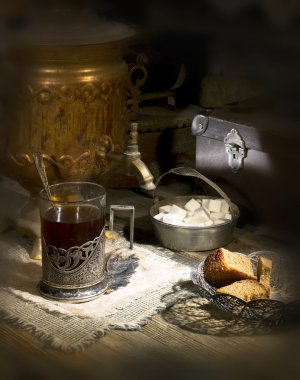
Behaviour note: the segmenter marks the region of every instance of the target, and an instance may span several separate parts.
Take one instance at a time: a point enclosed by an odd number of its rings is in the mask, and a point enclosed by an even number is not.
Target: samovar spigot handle
[[[135,122],[131,124],[129,135],[129,139],[128,144],[124,153],[125,165],[125,170],[126,174],[131,175],[135,175],[138,181],[140,187],[145,190],[154,190],[155,188],[154,182],[154,178],[146,164],[141,160],[141,155],[139,151],[138,142],[138,123]]]

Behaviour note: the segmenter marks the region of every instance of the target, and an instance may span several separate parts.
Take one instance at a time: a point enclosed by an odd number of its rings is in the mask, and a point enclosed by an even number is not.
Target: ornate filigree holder
[[[49,245],[47,246],[44,240],[43,241],[43,278],[39,285],[40,292],[44,297],[67,302],[81,302],[88,301],[104,293],[108,285],[108,280],[105,262],[103,258],[105,241],[103,230],[101,235],[92,241],[87,242],[80,246],[75,246],[66,250]]]
[[[90,300],[100,295],[106,290],[108,283],[105,254],[105,236],[104,232],[105,220],[105,189],[99,185],[87,182],[69,182],[51,186],[51,200],[47,197],[44,189],[40,194],[39,201],[41,217],[42,255],[42,280],[39,285],[40,292],[44,297],[60,301],[75,302],[82,302]]]

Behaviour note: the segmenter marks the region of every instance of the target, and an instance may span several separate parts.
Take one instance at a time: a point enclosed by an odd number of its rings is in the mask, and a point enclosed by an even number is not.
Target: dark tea
[[[100,185],[88,182],[67,182],[50,185],[51,201],[45,190],[40,191],[39,200],[41,223],[42,265],[43,273],[39,288],[41,293],[44,297],[56,300],[72,302],[83,302],[94,298],[105,292],[108,285],[108,277],[106,272],[105,249],[105,237],[104,233],[106,198],[105,189]]]
[[[41,221],[42,233],[46,246],[51,245],[58,248],[68,249],[75,246],[80,246],[85,243],[92,241],[99,236],[104,226],[104,215],[101,215],[101,210],[95,206],[86,204],[74,205],[70,204],[48,209],[43,217],[41,217]]]

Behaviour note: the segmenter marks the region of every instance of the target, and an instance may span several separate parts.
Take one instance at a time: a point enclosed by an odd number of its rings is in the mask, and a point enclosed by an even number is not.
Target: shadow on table
[[[117,252],[113,252],[108,261],[107,266],[108,273],[110,278],[109,285],[109,289],[112,291],[116,290],[120,287],[125,287],[129,282],[130,278],[135,272],[139,262],[139,258],[133,254],[131,255],[123,256],[121,250]]]
[[[204,298],[198,296],[196,287],[189,281],[177,284],[173,287],[174,291],[164,296],[162,300],[169,306],[162,314],[163,319],[167,322],[188,331],[196,333],[217,336],[247,336],[264,335],[288,329],[298,321],[289,321],[285,323],[275,324],[265,320],[254,320],[239,318],[226,311],[221,310]]]
[[[145,215],[145,216],[135,218],[134,239],[135,244],[136,243],[143,244],[151,244],[149,245],[157,244],[158,242],[154,236],[152,227],[149,215]],[[123,231],[124,235],[128,240],[129,242],[130,230],[128,225],[127,225],[123,227]]]

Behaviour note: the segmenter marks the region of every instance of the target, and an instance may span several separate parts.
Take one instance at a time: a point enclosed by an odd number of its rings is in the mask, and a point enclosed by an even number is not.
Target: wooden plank
[[[156,315],[153,319],[142,331],[146,335],[150,336],[168,346],[189,357],[193,354],[204,354],[210,356],[214,356],[217,354],[228,356],[228,346],[234,350],[236,349],[236,345],[231,345],[230,340],[219,337],[215,337],[206,335],[198,334],[184,330],[177,326],[166,323],[162,318],[161,315]]]

